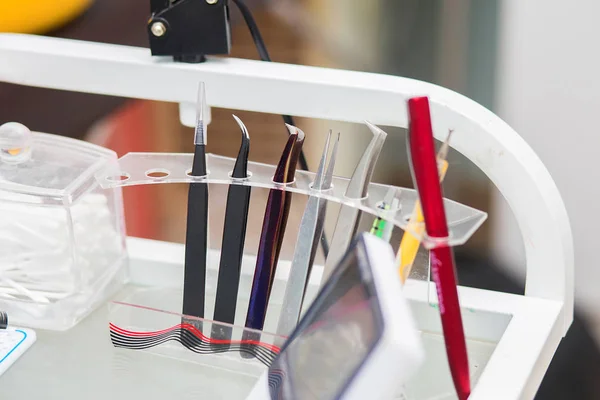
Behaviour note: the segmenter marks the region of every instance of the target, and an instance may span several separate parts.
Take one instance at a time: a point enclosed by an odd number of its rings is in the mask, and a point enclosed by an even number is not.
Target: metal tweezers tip
[[[249,141],[249,134],[247,129],[245,125],[239,117],[238,117],[234,114],[232,114],[233,117],[237,123],[241,130],[241,131],[243,138],[244,139],[248,139]]]
[[[325,174],[325,178],[323,188],[326,189],[330,189],[332,184],[333,172],[335,165],[338,148],[339,143],[340,139],[340,132],[338,132],[329,160],[327,171]]]
[[[367,188],[376,163],[384,143],[387,135],[384,131],[367,121],[365,122],[373,134],[373,136],[369,144],[365,150],[359,162],[355,168],[354,172],[346,189],[346,196],[352,198],[361,198],[367,196]]]
[[[290,135],[297,135],[297,141],[303,141],[305,137],[305,135],[303,131],[297,127],[286,123],[287,124],[285,124],[288,130]]]
[[[446,159],[448,154],[449,149],[449,145],[450,139],[454,131],[453,129],[449,129],[448,134],[445,141],[443,143],[438,153],[438,158],[441,159]]]
[[[332,131],[330,130],[327,137],[326,141],[319,164],[317,171],[315,175],[315,179],[313,183],[313,189],[318,190],[322,190],[323,188],[324,178],[323,174],[325,170],[325,165],[329,148]]]
[[[248,178],[248,172],[247,168],[250,145],[250,140],[249,136],[248,131],[245,125],[237,116],[232,114],[240,129],[242,134],[242,138],[240,147],[232,173],[232,178]]]
[[[287,183],[293,181],[297,162],[300,154],[304,139],[304,133],[296,127],[288,124],[285,124],[290,134],[287,141],[279,162],[276,167],[275,173],[273,179],[276,183]]]
[[[379,137],[384,140],[387,136],[387,133],[377,126],[368,121],[365,120],[364,122],[374,135]]]
[[[297,129],[295,126],[285,123],[285,125],[288,130],[290,134],[295,134]]]

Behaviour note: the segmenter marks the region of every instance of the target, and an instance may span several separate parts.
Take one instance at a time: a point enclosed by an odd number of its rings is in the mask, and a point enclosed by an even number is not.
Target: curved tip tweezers
[[[378,127],[367,121],[364,122],[373,134],[373,138],[364,153],[361,159],[355,169],[346,191],[345,197],[357,199],[366,197],[368,191],[367,189],[380,153],[387,136],[387,133],[382,130]]]
[[[254,329],[262,329],[264,322],[279,256],[285,233],[287,221],[291,204],[292,193],[277,189],[271,189],[267,201],[257,256],[257,260],[246,320],[246,327]],[[305,137],[304,133],[296,127],[286,124],[290,134],[273,177],[273,182],[286,184],[293,182],[297,164]],[[247,337],[250,332],[244,332]]]
[[[384,131],[367,121],[364,121],[374,135],[355,169],[349,183],[344,196],[351,199],[361,199],[366,197],[368,193],[368,187],[377,161],[387,135]],[[360,214],[359,209],[343,205],[340,209],[331,244],[330,251],[326,260],[321,285],[325,282],[331,274],[346,251],[355,235],[358,228]]]
[[[214,320],[230,324],[234,323],[237,304],[239,285],[246,231],[251,190],[250,186],[232,184],[229,188],[227,198],[221,253],[214,311]],[[247,168],[250,145],[250,140],[248,132],[244,124],[237,116],[233,115],[241,130],[242,138],[240,149],[232,172],[230,177],[241,179],[249,177]],[[229,340],[232,335],[232,327],[216,324],[212,324],[211,334],[213,338]]]
[[[287,123],[286,126],[290,134],[287,142],[273,177],[273,181],[277,183],[290,183],[294,181],[295,177],[296,168],[304,140],[305,136],[304,132],[298,128]]]
[[[250,145],[250,139],[247,128],[244,124],[236,115],[232,115],[235,120],[240,128],[242,136],[241,144],[237,158],[234,167],[232,174],[232,178],[248,178],[248,172],[247,168]]]

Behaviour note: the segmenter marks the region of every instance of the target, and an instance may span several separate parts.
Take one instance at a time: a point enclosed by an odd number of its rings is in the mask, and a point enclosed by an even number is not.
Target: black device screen
[[[328,400],[339,398],[380,339],[383,329],[383,323],[381,312],[372,280],[363,242],[359,240],[346,255],[323,288],[294,331],[269,369],[269,382],[271,399],[276,400],[300,399],[305,400],[319,399]]]

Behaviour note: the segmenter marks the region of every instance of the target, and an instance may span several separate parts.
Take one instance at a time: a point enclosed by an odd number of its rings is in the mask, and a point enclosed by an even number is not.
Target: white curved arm
[[[211,106],[352,122],[361,122],[366,119],[378,124],[404,127],[408,125],[405,101],[415,95],[429,95],[435,135],[443,140],[449,128],[456,130],[451,145],[478,166],[498,188],[514,212],[524,239],[527,266],[526,295],[563,302],[563,334],[573,319],[573,240],[566,210],[555,183],[538,157],[519,135],[493,113],[468,98],[438,86],[405,78],[366,73],[227,58],[211,58],[204,64],[175,64],[167,58],[152,57],[147,49],[24,35],[0,34],[0,80],[24,85],[181,103],[194,103],[198,81],[204,81],[210,93],[208,101]]]

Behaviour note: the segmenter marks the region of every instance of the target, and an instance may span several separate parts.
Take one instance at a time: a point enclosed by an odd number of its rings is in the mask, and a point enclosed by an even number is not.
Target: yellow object
[[[420,245],[420,241],[412,233],[421,236],[424,234],[425,227],[423,223],[424,219],[419,201],[417,200],[406,230],[403,235],[397,255],[398,270],[403,285],[410,274],[410,273]],[[448,167],[448,163],[446,159],[450,137],[453,131],[450,131],[448,136],[437,156],[438,168],[440,183],[444,180]]]
[[[83,13],[91,4],[93,0],[0,0],[0,32],[24,33],[37,34],[45,33],[58,28],[73,20]]]
[[[403,235],[399,250],[397,256],[399,263],[399,273],[403,284],[409,275],[420,245],[420,241],[414,235],[409,232],[410,231],[420,236],[424,233],[424,216],[423,216],[419,201],[417,201],[407,228]],[[440,183],[444,179],[448,166],[448,162],[445,160],[439,160],[439,167]]]

